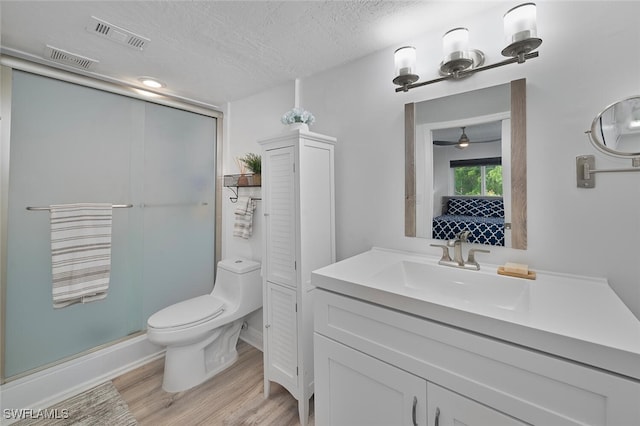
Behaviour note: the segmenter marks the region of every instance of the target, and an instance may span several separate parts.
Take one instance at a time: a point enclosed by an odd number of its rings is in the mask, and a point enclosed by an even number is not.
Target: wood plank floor
[[[113,380],[113,383],[129,406],[130,410],[140,425],[177,425],[188,426],[195,425],[232,426],[239,425],[290,426],[299,425],[297,402],[286,390],[277,384],[272,383],[270,399],[263,399],[263,361],[262,352],[239,340],[238,347],[239,359],[233,366],[206,382],[187,391],[171,394],[161,389],[164,359],[154,361]],[[312,398],[309,425],[314,425]]]

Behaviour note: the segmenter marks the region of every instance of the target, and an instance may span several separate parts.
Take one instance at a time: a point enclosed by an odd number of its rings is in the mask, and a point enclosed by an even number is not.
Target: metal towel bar
[[[50,207],[33,207],[29,206],[25,208],[27,209],[25,210],[34,211],[50,211]],[[115,204],[111,206],[113,207],[111,208],[132,208],[134,204]]]
[[[146,204],[142,204],[139,206],[145,208],[160,207],[189,207],[208,206],[209,202],[201,202],[197,203],[168,203]]]

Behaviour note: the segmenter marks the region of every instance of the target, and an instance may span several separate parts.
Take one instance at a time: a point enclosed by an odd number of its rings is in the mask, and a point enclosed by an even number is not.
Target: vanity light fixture
[[[405,86],[416,82],[420,77],[415,73],[416,55],[416,49],[412,46],[404,46],[396,50],[394,54],[394,60],[396,73],[397,77],[394,78],[393,82],[398,85]]]
[[[538,57],[538,52],[534,52],[543,41],[537,37],[536,12],[536,3],[524,3],[513,8],[506,12],[503,19],[505,38],[507,45],[500,53],[510,59],[484,66],[485,55],[482,51],[475,49],[469,49],[469,32],[467,28],[455,28],[445,33],[443,37],[443,48],[444,58],[439,67],[440,78],[418,83],[419,77],[416,73],[416,49],[412,46],[405,46],[395,50],[394,57],[396,76],[392,82],[399,86],[395,91],[399,92],[447,80],[455,80],[467,77],[477,72],[499,67],[513,63],[523,63],[528,59]]]

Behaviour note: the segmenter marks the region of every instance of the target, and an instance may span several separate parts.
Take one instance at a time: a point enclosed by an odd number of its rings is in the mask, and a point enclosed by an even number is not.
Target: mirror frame
[[[619,104],[634,99],[639,99],[640,96],[632,96],[607,105],[593,120],[589,131],[587,131],[591,142],[594,147],[603,153],[612,156],[622,158],[631,158],[640,156],[640,152],[635,152],[619,151],[608,147],[605,142],[599,139],[597,130],[598,128],[598,123],[603,115],[610,109]]]
[[[527,248],[527,172],[526,149],[526,79],[518,79],[510,82],[511,144],[511,248],[523,250]],[[404,108],[405,120],[405,237],[416,237],[416,169],[415,148],[416,144],[415,113],[415,103],[407,103]]]

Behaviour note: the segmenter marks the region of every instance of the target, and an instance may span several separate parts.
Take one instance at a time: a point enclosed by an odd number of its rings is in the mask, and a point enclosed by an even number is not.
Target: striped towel
[[[253,213],[256,207],[255,201],[250,197],[239,197],[237,201],[238,206],[235,211],[235,219],[233,235],[241,238],[248,239],[252,234],[252,225]]]
[[[79,302],[83,303],[106,298],[110,277],[112,210],[112,204],[84,203],[50,206],[52,267],[52,291],[54,308],[60,308]]]

